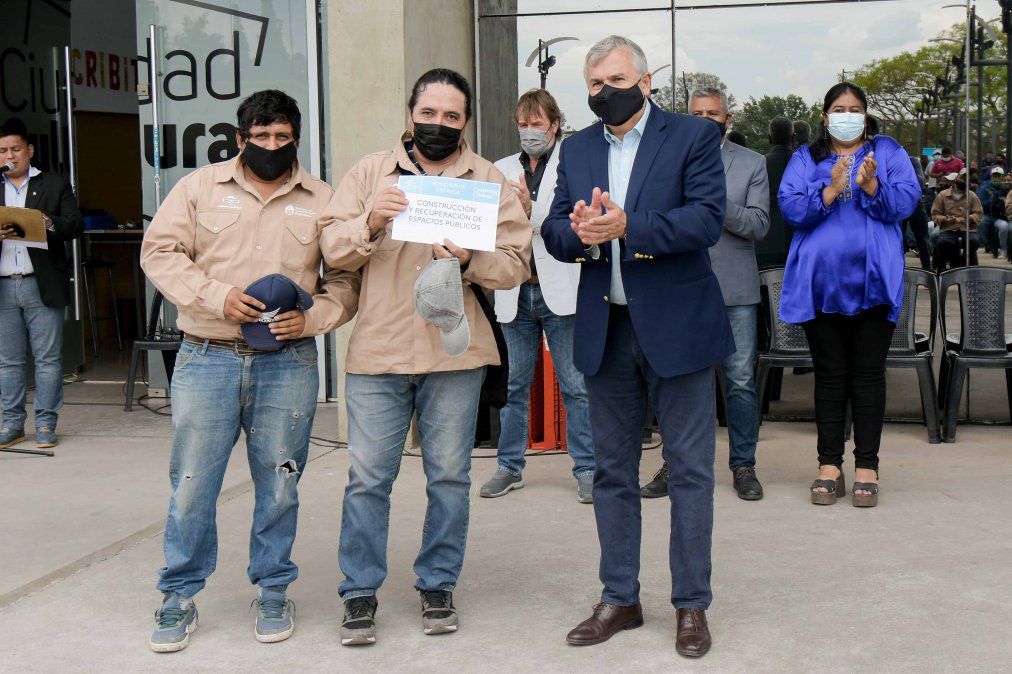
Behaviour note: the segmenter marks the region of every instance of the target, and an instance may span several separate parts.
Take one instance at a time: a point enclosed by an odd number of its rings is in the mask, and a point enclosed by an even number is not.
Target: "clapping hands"
[[[874,159],[874,151],[871,151],[864,159],[858,169],[855,179],[856,184],[870,196],[874,196],[877,190],[878,183],[876,174],[877,170],[877,163]]]
[[[589,205],[583,200],[578,201],[570,215],[571,227],[585,246],[598,245],[625,236],[627,223],[625,211],[612,200],[609,192],[602,192],[600,188],[595,187],[592,194],[592,200]]]

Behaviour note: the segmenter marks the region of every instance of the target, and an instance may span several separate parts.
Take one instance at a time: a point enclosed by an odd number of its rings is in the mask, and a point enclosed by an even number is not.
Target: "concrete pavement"
[[[527,488],[496,500],[477,499],[477,486],[494,471],[494,460],[476,458],[468,555],[455,599],[462,615],[458,634],[424,637],[411,565],[420,542],[425,480],[419,459],[406,456],[393,495],[389,579],[380,594],[378,645],[357,650],[340,646],[337,547],[348,452],[316,445],[300,486],[302,509],[294,556],[302,575],[289,591],[298,606],[296,634],[287,642],[269,645],[254,642],[249,604],[255,593],[245,575],[252,495],[242,446],[235,452],[219,508],[220,547],[217,571],[197,598],[202,620],[188,650],[157,656],[146,646],[159,596],[153,586],[161,558],[161,530],[167,499],[168,419],[140,411],[126,416],[98,389],[75,384],[61,422],[65,435],[54,459],[0,455],[0,583],[0,661],[6,671],[158,671],[181,668],[203,671],[418,671],[449,667],[459,671],[854,671],[1007,671],[1012,646],[1007,636],[1012,620],[1012,529],[1002,497],[1012,489],[1012,435],[1008,426],[961,426],[956,445],[928,445],[923,426],[887,424],[883,442],[881,505],[871,510],[854,509],[847,501],[821,508],[808,504],[807,487],[815,473],[814,424],[766,422],[760,431],[759,472],[766,488],[765,500],[749,504],[734,497],[726,464],[726,434],[719,432],[714,546],[714,603],[708,614],[716,645],[702,661],[685,660],[674,653],[674,614],[668,602],[667,501],[645,501],[641,576],[646,625],[593,648],[572,648],[562,639],[598,599],[597,544],[592,507],[577,503],[568,456],[532,457],[525,473]],[[784,408],[803,407],[812,378],[786,376]],[[315,435],[335,437],[337,406],[320,406]],[[645,451],[641,472],[645,481],[660,464],[660,453]],[[1005,401],[995,395],[983,402],[998,415]],[[892,384],[890,406],[910,389]]]

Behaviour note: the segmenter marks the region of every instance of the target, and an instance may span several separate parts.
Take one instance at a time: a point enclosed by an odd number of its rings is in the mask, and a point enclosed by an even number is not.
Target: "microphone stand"
[[[0,452],[15,453],[42,456],[55,457],[54,451],[46,450],[18,449],[19,448],[6,448],[4,449],[0,449]]]

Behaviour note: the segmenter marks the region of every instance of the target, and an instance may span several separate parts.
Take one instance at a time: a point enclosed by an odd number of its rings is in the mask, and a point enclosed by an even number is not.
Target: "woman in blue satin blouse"
[[[855,506],[877,505],[879,452],[885,404],[885,361],[903,298],[902,220],[912,213],[922,193],[906,150],[889,136],[871,136],[866,129],[867,99],[862,89],[846,81],[831,88],[824,98],[822,120],[813,142],[796,150],[786,169],[778,194],[781,213],[795,230],[786,266],[780,305],[780,320],[804,325],[815,368],[815,411],[818,430],[819,475],[811,487],[812,503],[829,506],[845,493],[843,473],[845,411],[849,401],[853,418],[856,468],[852,501]]]

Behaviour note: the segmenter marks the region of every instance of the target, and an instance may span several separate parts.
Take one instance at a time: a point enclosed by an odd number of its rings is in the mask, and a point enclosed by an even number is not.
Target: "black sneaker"
[[[425,591],[420,591],[422,607],[423,632],[427,635],[433,635],[451,632],[455,632],[458,628],[458,617],[452,599],[452,592],[439,590],[435,591]]]
[[[654,498],[663,497],[668,495],[668,465],[664,462],[651,481],[641,488],[641,498]]]
[[[737,493],[738,497],[744,500],[759,500],[763,498],[763,489],[761,484],[757,478],[754,466],[741,466],[732,469],[734,486]]]
[[[376,643],[375,614],[378,606],[378,602],[375,596],[363,596],[349,599],[344,602],[344,616],[341,628],[341,643],[348,646],[359,645],[370,645]]]

